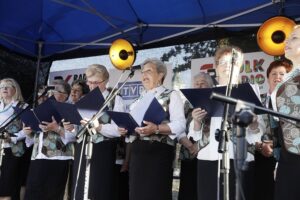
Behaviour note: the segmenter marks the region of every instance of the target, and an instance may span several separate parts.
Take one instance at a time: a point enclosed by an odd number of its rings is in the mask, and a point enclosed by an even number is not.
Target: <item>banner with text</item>
[[[268,88],[266,72],[269,65],[273,60],[274,62],[274,57],[266,54],[262,52],[254,52],[252,53],[245,53],[244,56],[244,63],[241,68],[240,71],[240,79],[241,83],[244,83],[249,82],[252,84],[256,84],[259,86],[261,94],[267,93]],[[202,71],[205,72],[209,69],[214,68],[214,58],[212,57],[208,57],[210,58],[205,58],[193,59],[191,63],[191,72],[192,76]],[[192,82],[192,77],[191,80]]]

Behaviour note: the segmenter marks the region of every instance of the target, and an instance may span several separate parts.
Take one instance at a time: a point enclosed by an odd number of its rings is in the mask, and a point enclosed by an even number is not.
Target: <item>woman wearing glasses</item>
[[[26,134],[27,138],[26,146],[33,145],[33,148],[29,170],[26,187],[25,198],[27,200],[53,199],[62,200],[64,196],[66,183],[68,177],[70,160],[71,162],[73,159],[73,152],[72,135],[64,130],[60,124],[52,116],[52,122],[47,122],[43,121],[38,127],[43,131],[35,132],[29,127],[24,127],[23,130]],[[64,82],[56,85],[53,95],[57,102],[66,102],[69,96],[71,88],[69,84]]]
[[[206,110],[199,108],[195,108],[192,113],[193,119],[189,128],[189,134],[197,141],[203,140],[202,143],[206,142],[208,144],[200,150],[197,155],[198,161],[197,172],[198,182],[198,200],[203,199],[214,199],[223,198],[223,186],[222,179],[218,179],[218,174],[220,170],[221,159],[222,155],[218,153],[218,142],[215,138],[215,131],[221,127],[222,117],[207,117],[207,113]],[[215,63],[217,75],[217,81],[220,86],[226,86],[229,82],[230,72],[230,68],[233,67],[232,84],[238,84],[240,68],[243,62],[243,54],[239,48],[230,46],[225,46],[217,49],[215,56]],[[248,165],[248,170],[241,173],[242,181],[242,187],[247,200],[253,199],[254,181],[253,177],[254,169],[254,151],[249,151],[255,148],[256,142],[259,142],[262,134],[265,130],[265,126],[262,118],[260,116],[259,119],[246,128],[246,139],[249,145],[246,161]],[[234,143],[235,139],[230,129],[228,132],[229,136],[228,147],[228,152],[230,160],[229,179],[229,199],[235,199],[235,188]],[[210,126],[203,126],[209,121]],[[219,187],[219,196],[216,195]],[[232,59],[236,59],[234,61],[232,67]],[[259,93],[258,88],[257,89],[256,93]]]
[[[116,147],[117,143],[116,138],[120,137],[120,135],[115,124],[111,122],[110,118],[104,113],[98,120],[97,122],[93,122],[93,126],[95,130],[96,134],[92,135],[93,148],[90,168],[89,187],[88,195],[89,199],[98,200],[98,199],[105,200],[113,200],[117,197],[115,184],[115,172],[114,170],[116,158]],[[90,91],[94,90],[95,88],[99,88],[105,100],[110,94],[106,86],[109,80],[109,73],[104,65],[94,64],[87,67],[85,72],[87,81]],[[75,160],[73,173],[72,196],[79,200],[83,199],[83,195],[85,172],[85,157],[80,157],[80,153],[82,145],[82,142],[75,145]],[[125,108],[121,97],[118,95],[112,99],[108,105],[109,110],[120,111],[124,112]],[[79,161],[82,159],[80,172],[75,195],[75,188],[77,175],[79,168]],[[89,120],[83,120],[82,125],[86,124]],[[72,127],[67,127],[67,129],[72,130]]]
[[[26,137],[22,132],[22,121],[16,120],[6,127],[5,130],[8,133],[0,132],[0,144],[2,143],[1,147],[0,145],[0,160],[2,157],[2,164],[0,161],[0,200],[11,200],[17,191],[18,193],[20,171],[19,167],[21,163],[21,157],[24,153],[24,149],[23,142],[20,141]],[[8,120],[14,113],[13,107],[17,105],[20,101],[23,101],[23,99],[19,85],[14,79],[9,78],[5,78],[0,81],[0,120],[1,128],[10,120]],[[16,137],[11,137],[10,133],[16,135]],[[3,150],[4,155],[1,154],[1,150]],[[3,147],[4,149],[1,149]]]

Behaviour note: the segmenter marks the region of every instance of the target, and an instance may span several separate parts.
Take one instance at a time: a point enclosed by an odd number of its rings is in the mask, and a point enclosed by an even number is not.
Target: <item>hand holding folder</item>
[[[119,127],[124,128],[128,130],[128,134],[133,134],[136,127],[144,126],[143,122],[138,123],[136,119],[130,113],[111,111],[107,111],[107,113],[111,118],[118,126]],[[153,123],[158,125],[159,124],[165,119],[167,114],[156,98],[155,99],[154,97],[149,106],[146,110],[145,112],[141,112],[140,115],[141,115],[143,119],[142,121],[149,121]],[[136,117],[137,118],[140,116]]]
[[[206,110],[208,114],[206,115],[209,117],[221,117],[223,114],[224,108],[224,104],[220,102],[216,101],[210,99],[211,93],[213,92],[225,95],[226,90],[226,86],[221,86],[223,87],[208,88],[200,89],[181,89],[181,91],[188,100],[193,106],[195,108],[199,107]],[[232,88],[232,92],[231,97],[233,97],[241,100],[246,101],[253,103],[258,106],[262,106],[261,102],[259,98],[254,91],[252,87],[249,83],[243,83],[245,84],[240,84],[235,87]],[[260,113],[255,113],[258,114],[262,114]]]
[[[20,117],[23,122],[24,122],[26,126],[30,126],[33,130],[40,131],[40,129],[38,126],[42,121],[51,122],[53,116],[58,123],[63,119],[70,122],[71,124],[75,124],[80,125],[80,121],[84,118],[91,118],[102,106],[105,100],[101,92],[98,87],[92,91],[79,100],[77,103],[73,104],[58,102],[53,98],[50,98],[32,110],[26,107],[27,110],[22,113]],[[20,108],[15,108],[16,110]]]
[[[29,107],[25,108],[25,110],[20,116],[20,118],[26,126],[31,127],[31,129],[37,131],[41,131],[41,130],[38,125],[42,123],[42,121],[51,122],[52,120],[52,115],[58,123],[62,120],[62,117],[54,105],[56,101],[52,98],[49,98],[44,102],[40,105],[34,109],[30,109]],[[15,107],[14,108],[15,112],[21,112],[22,110],[21,108]]]

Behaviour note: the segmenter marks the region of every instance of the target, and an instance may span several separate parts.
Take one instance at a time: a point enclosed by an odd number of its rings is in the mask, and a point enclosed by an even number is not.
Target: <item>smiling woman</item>
[[[183,108],[183,103],[179,94],[175,91],[167,89],[162,85],[167,74],[167,69],[165,64],[161,60],[154,58],[144,60],[142,67],[142,73],[141,77],[142,83],[145,89],[140,96],[130,107],[131,111],[139,107],[139,103],[143,102],[142,99],[150,96],[148,95],[154,96],[167,112],[165,119],[160,123],[155,123],[151,121],[143,121],[145,126],[136,128],[134,133],[129,133],[131,134],[128,139],[131,143],[131,149],[129,169],[129,199],[134,200],[153,200],[172,200],[172,174],[173,170],[172,165],[174,156],[175,138],[185,130],[185,118]],[[118,128],[122,133],[126,133],[128,131],[123,128]]]

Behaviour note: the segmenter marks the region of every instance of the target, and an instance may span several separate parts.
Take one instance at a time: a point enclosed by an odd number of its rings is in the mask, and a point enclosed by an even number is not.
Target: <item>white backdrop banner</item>
[[[274,62],[274,57],[266,54],[262,52],[255,52],[251,53],[245,53],[244,56],[244,63],[240,70],[240,79],[242,83],[249,82],[253,84],[255,83],[259,86],[261,94],[262,94],[266,93],[268,89],[266,72],[269,65],[273,60]],[[201,71],[206,72],[207,69],[210,69],[214,67],[214,61],[213,57],[211,57],[207,58],[193,59],[191,63],[191,77]]]

